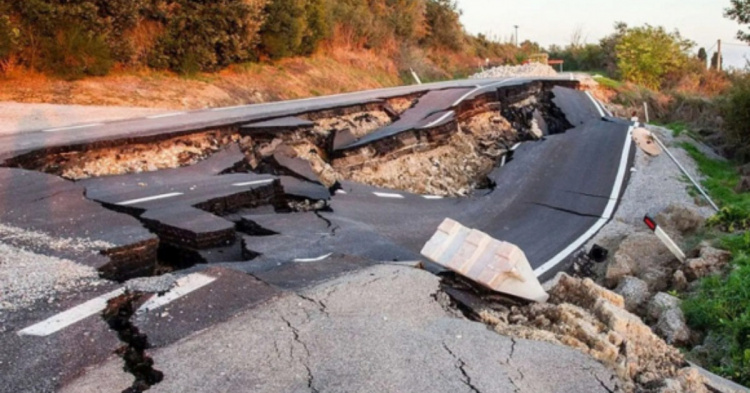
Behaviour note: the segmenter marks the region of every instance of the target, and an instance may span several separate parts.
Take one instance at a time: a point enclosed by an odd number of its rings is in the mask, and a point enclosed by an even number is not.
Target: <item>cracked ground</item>
[[[601,382],[616,380],[611,373],[594,360],[575,350],[547,343],[513,339],[496,334],[482,325],[462,318],[438,302],[439,279],[424,271],[402,266],[383,265],[364,270],[298,293],[287,292],[259,307],[243,312],[227,322],[210,328],[176,343],[153,351],[154,362],[164,373],[164,380],[148,392],[248,391],[259,392],[521,392],[598,392],[617,391],[616,385]],[[132,383],[132,378],[123,372],[119,359],[113,358],[66,385],[64,392],[120,391]]]

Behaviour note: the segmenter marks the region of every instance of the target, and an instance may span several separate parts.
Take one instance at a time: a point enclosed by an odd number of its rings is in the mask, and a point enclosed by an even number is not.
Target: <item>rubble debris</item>
[[[644,306],[651,296],[647,283],[637,278],[629,276],[625,276],[620,282],[618,286],[613,292],[617,293],[622,296],[625,302],[625,307],[629,312],[636,313]]]
[[[702,382],[702,377],[680,378],[690,371],[685,369],[688,365],[679,351],[654,334],[652,330],[635,315],[626,311],[623,297],[600,286],[590,279],[579,279],[560,273],[554,280],[546,285],[550,298],[547,303],[517,304],[501,303],[485,300],[470,305],[473,316],[492,327],[498,333],[512,337],[550,342],[575,348],[595,358],[613,370],[625,382],[624,391],[658,392],[660,388],[674,379],[683,391],[691,391],[695,381]]]
[[[358,112],[332,118],[324,118],[315,120],[314,131],[322,135],[328,135],[342,131],[347,130],[357,138],[360,138],[378,129],[386,126],[392,123],[391,117],[384,111],[369,111],[367,112]]]
[[[620,283],[613,280],[629,275],[639,278],[647,283],[651,292],[659,292],[667,289],[673,274],[681,265],[680,263],[664,244],[650,232],[636,232],[626,237],[621,244],[614,257],[614,265],[609,265],[607,274],[610,279],[609,285],[615,286]]]
[[[124,370],[136,377],[132,386],[124,390],[123,393],[142,393],[163,380],[164,376],[162,372],[153,368],[153,359],[146,354],[146,350],[150,348],[148,337],[144,334],[132,323],[131,319],[136,312],[137,306],[144,294],[136,292],[128,292],[108,301],[106,309],[102,313],[102,317],[111,329],[116,332],[119,338],[124,344],[114,352],[124,360]]]
[[[538,302],[545,302],[548,296],[543,289],[532,269],[522,250],[513,244],[496,240],[481,231],[470,229],[451,219],[445,219],[431,239],[423,247],[421,254],[440,265],[460,274],[486,287],[495,291]]]
[[[695,233],[704,227],[706,219],[694,208],[680,204],[671,204],[658,214],[656,218],[659,223],[666,231],[684,236],[690,235]]]
[[[705,246],[700,249],[698,258],[689,259],[686,263],[685,274],[691,281],[696,280],[721,271],[728,264],[732,257],[731,253],[726,251],[717,249],[709,246]]]
[[[470,76],[470,79],[483,79],[496,78],[519,77],[551,77],[558,76],[558,72],[548,65],[534,62],[532,63],[516,66],[501,66],[492,68]]]
[[[21,166],[61,176],[68,179],[77,180],[103,176],[148,172],[192,165],[201,161],[236,140],[238,136],[225,130],[219,130],[176,137],[158,142],[129,144],[122,146],[55,154],[46,156],[35,163],[25,163]]]

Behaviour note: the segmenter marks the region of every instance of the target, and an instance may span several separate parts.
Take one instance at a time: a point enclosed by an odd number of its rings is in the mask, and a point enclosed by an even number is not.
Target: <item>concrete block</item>
[[[439,226],[435,234],[425,245],[421,252],[423,256],[444,267],[464,276],[481,285],[495,291],[538,302],[546,302],[549,297],[540,284],[522,250],[511,243],[499,241],[480,231],[465,227],[454,220],[447,218]]]

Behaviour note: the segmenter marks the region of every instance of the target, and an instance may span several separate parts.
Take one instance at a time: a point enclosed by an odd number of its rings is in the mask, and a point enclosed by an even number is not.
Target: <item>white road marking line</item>
[[[425,126],[419,128],[423,129],[427,129],[432,127],[442,122],[449,117],[449,116],[454,115],[455,111],[449,111],[442,116],[438,119],[432,122]]]
[[[211,111],[215,112],[232,110],[237,109],[246,108],[251,106],[253,105],[237,105],[239,106],[224,107],[216,108],[212,108]]]
[[[106,307],[108,300],[116,297],[124,293],[124,289],[121,288],[90,300],[84,303],[63,312],[57,314],[43,321],[28,327],[18,332],[19,335],[24,335],[44,337],[50,335],[87,318],[95,314],[102,312]]]
[[[316,258],[302,258],[294,259],[293,262],[298,263],[304,263],[319,262],[326,259],[332,255],[334,253],[330,253]]]
[[[170,113],[155,115],[145,117],[148,119],[159,119],[173,117],[183,115],[188,113],[186,112],[176,112],[174,113]]]
[[[432,195],[424,195],[423,198],[429,200],[440,200],[444,198],[442,196]]]
[[[631,134],[634,127],[630,127],[626,133],[625,146],[623,150],[617,175],[610,198],[603,215],[590,229],[573,242],[566,248],[534,271],[537,277],[541,276],[561,262],[561,261],[583,245],[609,222],[619,199],[620,194],[631,149]]]
[[[511,147],[510,151],[514,151],[518,149],[521,145],[521,143],[517,143]]]
[[[96,123],[94,124],[89,124],[73,126],[56,128],[48,129],[42,131],[44,132],[54,132],[72,130],[82,129],[95,127],[105,125],[102,123]]]
[[[494,83],[484,86],[478,86],[474,89],[467,93],[456,101],[451,107],[456,107],[469,97],[478,91],[487,88],[495,87],[496,86],[500,86],[506,83],[516,80],[518,78],[511,78],[498,82]]]
[[[336,190],[336,194],[340,194],[345,195],[348,193],[344,190],[338,189],[340,190]]]
[[[273,179],[269,179],[265,180],[253,181],[248,182],[238,183],[232,184],[232,186],[239,187],[243,187],[248,186],[266,184],[271,183],[275,180]]]
[[[389,193],[373,192],[374,195],[378,197],[385,198],[399,199],[403,199],[406,198],[402,195],[401,194]]]
[[[137,313],[141,313],[157,309],[166,305],[171,302],[214,282],[216,278],[199,273],[195,273],[182,277],[176,281],[176,286],[163,295],[159,296],[154,295],[137,310]]]
[[[597,101],[589,91],[586,91],[585,93],[595,106],[601,117],[605,117],[605,114],[599,105]]]
[[[172,193],[164,194],[154,196],[137,199],[129,200],[117,203],[115,205],[126,206],[131,205],[157,200],[169,198],[183,195],[183,193],[177,192]]]

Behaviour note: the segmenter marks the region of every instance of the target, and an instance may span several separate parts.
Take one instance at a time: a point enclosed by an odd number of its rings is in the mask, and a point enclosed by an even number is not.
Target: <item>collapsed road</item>
[[[385,262],[422,260],[418,252],[446,216],[522,248],[538,278],[547,278],[564,268],[568,259],[612,217],[625,186],[634,154],[630,136],[631,124],[614,118],[573,80],[553,78],[457,81],[380,90],[288,102],[166,114],[109,123],[80,125],[0,137],[2,240],[41,254],[71,259],[98,270],[110,284],[72,294],[57,302],[40,301],[30,308],[9,314],[0,335],[4,350],[0,355],[1,391],[52,391],[110,355],[119,342],[99,316],[108,300],[124,293],[120,283],[132,278],[173,272],[184,284],[180,293],[142,301],[173,302],[167,319],[150,307],[137,312],[138,325],[154,347],[165,346],[286,291],[297,291],[341,274]],[[38,241],[49,237],[67,239],[59,244]]]

